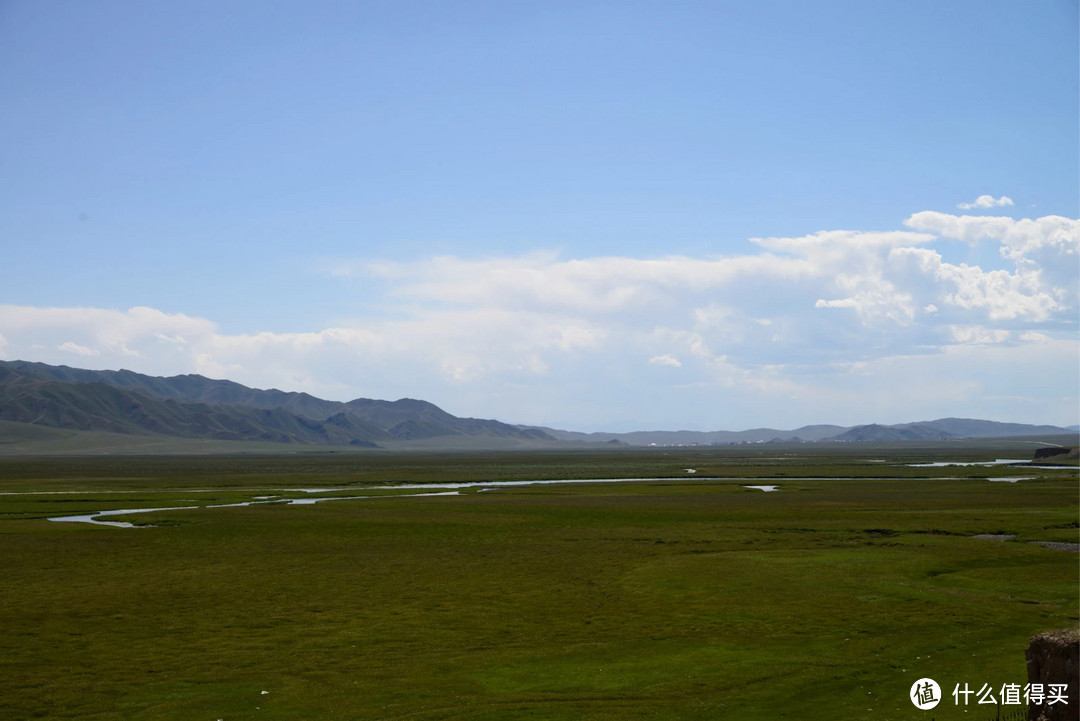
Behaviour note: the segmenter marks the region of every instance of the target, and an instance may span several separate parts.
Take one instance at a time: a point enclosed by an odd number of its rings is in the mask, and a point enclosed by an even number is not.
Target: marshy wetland
[[[410,719],[910,719],[923,715],[906,697],[915,679],[934,677],[948,693],[955,683],[1025,683],[1024,649],[1032,634],[1078,625],[1079,556],[1060,549],[1080,541],[1078,471],[999,465],[913,466],[955,459],[969,464],[1023,456],[1031,445],[984,442],[972,445],[806,446],[450,454],[333,453],[256,456],[0,459],[0,717],[11,718],[292,719],[299,718]],[[991,717],[980,707],[955,707],[950,696],[933,714],[938,719]],[[109,513],[97,520],[130,523],[136,528],[48,520]]]

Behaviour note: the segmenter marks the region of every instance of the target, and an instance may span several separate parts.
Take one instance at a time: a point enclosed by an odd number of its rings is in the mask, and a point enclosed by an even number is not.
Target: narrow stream
[[[215,504],[203,506],[185,506],[154,508],[123,509],[102,511],[79,515],[55,517],[46,520],[57,522],[83,522],[92,524],[126,528],[147,527],[119,521],[103,521],[97,519],[104,517],[161,511],[188,510],[204,508],[224,508],[271,504],[290,505],[311,505],[325,501],[405,497],[418,497],[459,495],[459,491],[411,494],[404,496],[353,496],[286,499],[270,496],[261,496],[256,500],[227,504]],[[340,490],[338,489],[311,489],[313,493],[322,490]]]
[[[140,513],[205,508],[224,508],[268,504],[295,505],[309,505],[328,501],[461,495],[459,490],[475,488],[480,492],[493,491],[499,488],[535,485],[632,482],[678,482],[683,479],[671,478],[605,478],[601,479],[568,479],[447,483],[405,484],[373,486],[366,490],[389,490],[432,491],[424,493],[411,493],[395,495],[361,495],[297,498],[284,498],[274,495],[255,496],[251,501],[226,504],[214,504],[202,506],[180,506],[156,508],[137,508],[100,511],[76,515],[49,517],[48,521],[61,522],[77,522],[124,528],[145,527],[121,521],[101,520],[102,518]],[[293,488],[284,490],[309,494],[315,494],[352,491],[356,489],[344,487],[328,487],[324,488]],[[694,480],[758,480],[748,478],[740,479],[698,478]]]
[[[208,508],[227,508],[267,504],[306,505],[330,501],[443,496],[459,495],[462,489],[475,489],[479,492],[490,492],[501,488],[537,485],[650,482],[684,483],[689,479],[667,477],[640,477],[634,478],[568,479],[442,483],[422,483],[370,486],[365,490],[381,490],[429,491],[421,493],[408,493],[392,495],[361,495],[285,498],[275,495],[253,496],[253,500],[238,503],[150,508],[134,508],[99,511],[84,514],[49,517],[50,522],[77,522],[124,528],[147,527],[121,521],[100,520],[106,518],[141,513]],[[784,478],[738,477],[695,477],[693,481],[729,481],[733,482],[766,481],[866,480],[862,478],[830,477]],[[347,487],[326,487],[322,488],[291,488],[282,490],[307,494],[338,493],[361,490]],[[743,488],[769,493],[781,490],[777,485],[744,485]],[[1002,478],[990,480],[1012,483],[1027,478]],[[211,492],[208,488],[199,490],[203,492]],[[932,480],[948,480],[946,477]],[[31,491],[26,495],[37,495]]]

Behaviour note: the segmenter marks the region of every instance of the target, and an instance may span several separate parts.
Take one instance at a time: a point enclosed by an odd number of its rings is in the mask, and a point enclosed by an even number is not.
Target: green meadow
[[[829,447],[798,446],[501,453],[391,453],[0,459],[0,718],[23,719],[839,719],[993,719],[993,705],[955,705],[953,687],[1026,683],[1024,650],[1031,635],[1080,623],[1080,556],[1030,542],[1080,542],[1078,471],[979,466],[911,467],[916,461],[1030,458],[1030,443]],[[654,477],[670,480],[461,488],[458,495],[420,496],[395,484]],[[198,506],[105,519],[135,523],[128,529],[47,519],[109,510]],[[933,711],[918,711],[907,698],[912,684],[923,676],[938,680],[946,699]],[[369,496],[290,506],[290,498]],[[258,506],[207,508],[259,498]],[[1016,536],[1005,541],[971,537],[983,533]],[[777,485],[777,493],[748,489],[748,484]]]

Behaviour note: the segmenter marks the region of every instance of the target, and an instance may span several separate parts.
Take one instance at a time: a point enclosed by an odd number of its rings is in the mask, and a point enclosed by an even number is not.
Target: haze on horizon
[[[0,175],[0,237],[6,269],[0,288],[0,358],[165,375],[195,373],[332,399],[415,397],[460,415],[578,430],[703,430],[909,422],[949,416],[1065,426],[1080,423],[1080,74],[1076,3],[925,2],[589,2],[228,2],[59,4],[14,0],[0,5],[0,129],[8,143]]]

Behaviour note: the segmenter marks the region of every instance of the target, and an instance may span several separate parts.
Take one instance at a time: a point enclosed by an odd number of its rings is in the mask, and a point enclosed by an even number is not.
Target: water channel
[[[345,487],[299,488],[280,489],[284,492],[308,493],[310,497],[288,498],[270,494],[254,496],[250,501],[222,504],[192,505],[150,508],[133,508],[98,511],[83,514],[49,517],[48,521],[85,523],[123,528],[150,527],[125,522],[104,519],[132,514],[207,508],[226,508],[268,504],[295,505],[310,505],[323,502],[351,500],[366,500],[460,495],[462,490],[475,489],[479,492],[488,492],[503,488],[543,485],[652,482],[685,483],[687,479],[664,477],[642,478],[558,479],[445,483],[418,483],[372,486],[361,489]],[[749,490],[759,490],[767,493],[780,491],[779,485],[750,485],[744,482],[759,481],[867,480],[853,477],[774,478],[746,477],[695,477],[694,481],[740,482],[742,487]],[[317,496],[326,493],[345,493],[362,490],[379,491],[401,490],[419,492],[388,495],[349,495]],[[988,479],[992,481],[1012,483],[1029,478],[1016,478]],[[200,489],[192,492],[213,492],[213,489]],[[77,494],[82,492],[76,491],[63,493]],[[25,495],[37,495],[31,491]]]
[[[191,505],[155,508],[138,508],[98,511],[84,514],[49,517],[50,522],[77,522],[125,528],[147,527],[121,521],[101,520],[110,517],[152,512],[209,508],[223,508],[270,504],[293,505],[310,505],[323,502],[347,500],[365,500],[459,495],[462,489],[475,489],[479,492],[490,492],[499,488],[537,485],[650,482],[682,482],[683,479],[664,477],[641,478],[565,479],[445,483],[422,483],[370,486],[362,490],[398,490],[427,492],[386,495],[359,495],[294,498],[286,498],[275,495],[257,495],[250,501],[225,504]],[[322,488],[290,488],[283,491],[313,494],[350,492],[358,489],[343,487],[326,487]],[[705,478],[694,478],[695,481],[739,481],[762,480],[754,478]],[[765,488],[757,486],[744,486],[748,488]],[[778,490],[773,485],[769,490]]]

